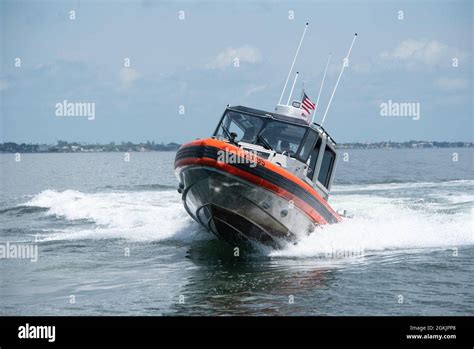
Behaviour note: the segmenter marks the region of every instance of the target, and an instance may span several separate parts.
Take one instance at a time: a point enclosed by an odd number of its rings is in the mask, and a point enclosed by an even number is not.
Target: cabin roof
[[[335,144],[338,144],[334,140],[329,134],[323,127],[316,123],[309,125],[303,120],[288,116],[272,112],[269,112],[257,109],[247,107],[243,106],[230,106],[226,108],[229,110],[238,111],[250,114],[261,117],[271,118],[288,123],[295,124],[305,127],[311,128],[316,131],[320,131],[320,130],[324,131],[330,140]]]

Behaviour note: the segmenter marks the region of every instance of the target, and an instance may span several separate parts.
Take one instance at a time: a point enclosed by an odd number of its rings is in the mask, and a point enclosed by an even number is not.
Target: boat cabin
[[[304,119],[278,113],[272,113],[242,106],[227,107],[212,137],[219,139],[224,139],[273,163],[292,173],[312,186],[327,201],[334,176],[337,158],[336,143],[320,125],[314,123],[310,125]]]

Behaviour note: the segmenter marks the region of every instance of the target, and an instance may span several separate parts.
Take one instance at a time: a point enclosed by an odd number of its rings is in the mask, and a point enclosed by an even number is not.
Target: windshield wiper
[[[231,137],[230,132],[227,128],[223,123],[221,123],[221,127],[226,135],[230,140]]]
[[[272,150],[273,152],[273,148],[271,146],[264,137],[260,134],[258,134],[257,137],[257,142],[259,142],[268,150]]]

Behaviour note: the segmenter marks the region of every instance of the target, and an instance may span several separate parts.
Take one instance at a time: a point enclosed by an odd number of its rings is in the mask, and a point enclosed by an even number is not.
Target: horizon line
[[[109,145],[113,143],[116,144],[128,143],[137,144],[145,144],[149,143],[160,144],[177,144],[181,145],[190,142],[190,141],[183,142],[171,141],[168,142],[164,141],[148,140],[144,141],[133,141],[129,140],[113,141],[107,141],[103,142],[97,141],[93,142],[81,141],[74,140],[76,141],[60,140],[62,139],[51,142],[13,141],[0,141],[0,144],[13,143],[17,144],[40,145],[56,145],[60,142],[64,142],[70,144],[75,143],[85,145]],[[433,142],[442,143],[474,143],[474,140],[456,140],[452,141],[446,140],[437,140],[415,139],[408,140],[390,140],[368,141],[353,141],[337,142],[337,144],[346,144],[361,143],[365,144],[384,143],[403,143],[416,142],[435,143]],[[196,138],[192,140],[203,139],[203,138]]]

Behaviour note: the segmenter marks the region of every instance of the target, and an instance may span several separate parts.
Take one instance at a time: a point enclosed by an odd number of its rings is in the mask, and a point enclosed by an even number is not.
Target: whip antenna
[[[309,23],[306,23],[305,27],[298,46],[292,63],[282,92],[278,103],[280,105],[283,98],[283,96],[290,78],[291,74],[293,68],[300,49]]]
[[[349,57],[353,46],[357,37],[357,33],[355,33],[353,40],[348,52],[347,56],[344,58],[341,70],[338,77],[337,81],[329,101],[322,120],[321,122],[321,126],[322,126],[324,122],[330,106],[336,90],[338,86],[341,77],[346,66],[348,66],[349,62]]]
[[[289,97],[288,98],[287,105],[289,105],[294,89],[299,73],[300,72],[296,72],[296,73],[292,86]]]
[[[323,77],[318,95],[316,102],[316,106],[314,111],[313,116],[311,123],[313,123],[315,118],[316,110],[319,109],[319,102],[321,94],[325,80],[327,72],[331,57],[331,53],[329,53],[327,62],[323,76]]]

